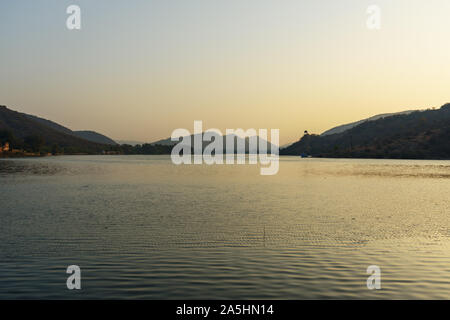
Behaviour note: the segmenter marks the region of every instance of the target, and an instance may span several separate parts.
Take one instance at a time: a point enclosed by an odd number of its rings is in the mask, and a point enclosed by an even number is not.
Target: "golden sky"
[[[55,121],[76,130],[94,130],[120,140],[153,141],[168,137],[175,128],[193,129],[193,120],[203,120],[204,129],[211,128],[255,128],[280,129],[280,144],[296,141],[305,131],[320,133],[334,126],[382,113],[437,107],[450,101],[450,1],[446,0],[340,0],[302,1],[298,0],[156,1],[80,0],[82,29],[69,31],[65,25],[66,9],[73,1],[50,0],[36,1],[18,0],[0,3],[0,35],[2,42],[0,53],[0,103],[16,110],[33,114]],[[381,9],[381,30],[368,30],[366,7],[376,3]]]

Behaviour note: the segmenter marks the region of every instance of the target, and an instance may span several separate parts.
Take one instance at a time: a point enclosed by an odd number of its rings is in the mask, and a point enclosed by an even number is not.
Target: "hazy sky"
[[[204,128],[279,128],[281,144],[298,139],[304,130],[319,133],[331,127],[381,113],[439,106],[450,100],[450,0],[444,0],[281,0],[128,0],[9,0],[0,0],[0,103],[16,110],[48,118],[76,130],[92,129],[116,139],[151,141],[168,137],[175,128],[193,129],[193,120],[203,120]],[[82,30],[69,31],[66,27],[66,8],[72,4],[80,5]],[[381,29],[376,31],[366,28],[366,9],[371,3],[381,7]]]

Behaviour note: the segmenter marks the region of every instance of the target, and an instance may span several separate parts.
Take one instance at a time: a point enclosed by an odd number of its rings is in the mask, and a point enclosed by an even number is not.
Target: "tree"
[[[42,137],[34,135],[30,135],[30,136],[25,137],[24,141],[25,145],[25,147],[33,152],[40,152],[40,150],[44,144],[44,139],[43,141]]]
[[[10,131],[4,130],[0,130],[0,143],[5,144],[3,143],[10,142],[8,143],[13,143],[14,140],[15,142],[15,139],[13,135]]]

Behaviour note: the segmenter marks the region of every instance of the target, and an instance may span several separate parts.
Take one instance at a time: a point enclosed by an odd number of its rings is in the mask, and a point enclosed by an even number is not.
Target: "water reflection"
[[[86,156],[4,160],[0,160],[1,197],[0,222],[0,298],[145,298],[149,299],[246,298],[446,298],[450,288],[450,202],[449,163],[445,161],[355,160],[303,159],[282,156],[278,175],[260,176],[257,166],[174,166],[168,156]],[[81,265],[83,272],[83,291],[74,295],[65,289],[66,267],[71,264]],[[382,271],[382,288],[380,292],[369,291],[365,286],[368,265],[379,265]]]
[[[44,176],[65,175],[94,174],[98,174],[102,172],[101,166],[97,165],[79,165],[72,163],[69,165],[63,162],[59,162],[55,159],[0,159],[0,175],[5,177],[14,175],[21,176]]]

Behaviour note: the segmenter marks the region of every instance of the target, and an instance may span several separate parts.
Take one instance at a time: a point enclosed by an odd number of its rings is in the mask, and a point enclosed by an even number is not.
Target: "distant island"
[[[388,114],[375,119],[368,119],[348,128],[320,135],[306,133],[301,139],[280,151],[280,155],[306,155],[316,157],[341,158],[380,158],[403,159],[450,159],[450,103],[444,105],[439,109],[430,109],[422,111],[409,111],[398,114]]]

